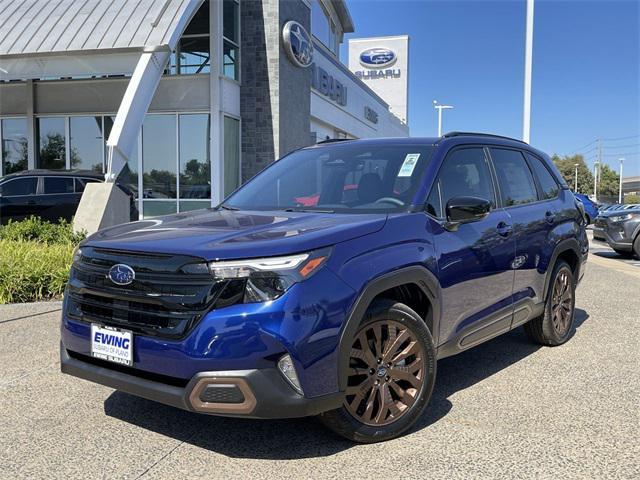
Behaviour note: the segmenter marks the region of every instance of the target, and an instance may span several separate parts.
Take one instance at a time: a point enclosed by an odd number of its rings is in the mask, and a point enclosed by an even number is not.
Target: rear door
[[[20,177],[7,180],[0,187],[0,220],[3,224],[7,223],[9,219],[17,220],[21,220],[30,216],[38,213],[37,199],[36,195],[38,183],[38,177]]]
[[[554,229],[562,220],[562,204],[559,198],[560,187],[539,158],[519,150],[500,147],[490,147],[490,153],[497,178],[502,204],[513,220],[516,245],[516,255],[514,261],[515,276],[514,285],[514,325],[523,322],[530,316],[532,304],[539,304],[544,301],[544,284],[548,262],[552,255],[555,243],[552,238]]]
[[[48,177],[43,177],[42,192],[39,196],[39,201],[42,205],[41,217],[52,222],[56,222],[61,218],[70,222],[76,211],[79,200],[78,199],[79,194],[75,194],[74,178],[65,176],[50,176]]]
[[[437,220],[432,223],[443,301],[440,334],[441,343],[449,342],[454,349],[467,348],[510,329],[512,319],[512,293],[514,274],[512,267],[515,249],[510,215],[497,205],[497,195],[488,159],[482,146],[457,148],[449,152],[441,167],[436,181],[428,199],[427,212]],[[447,230],[444,226],[447,201],[458,196],[472,196],[489,200],[494,207],[485,218],[474,222],[462,224],[454,231]]]

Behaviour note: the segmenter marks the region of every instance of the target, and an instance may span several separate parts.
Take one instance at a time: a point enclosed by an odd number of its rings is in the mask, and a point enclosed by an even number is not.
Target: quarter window
[[[558,184],[546,166],[542,162],[540,159],[526,152],[526,155],[532,168],[536,175],[540,186],[542,199],[552,199],[558,197],[559,188]]]
[[[482,148],[466,148],[456,150],[445,159],[428,200],[427,211],[433,215],[441,218],[445,216],[445,209],[449,200],[455,197],[466,196],[471,196],[489,200],[494,205],[495,201],[490,171]]]
[[[21,178],[12,180],[0,185],[0,193],[4,196],[15,196],[36,195],[38,177],[30,177],[28,178]]]
[[[531,172],[523,156],[519,151],[513,150],[495,148],[491,148],[490,150],[497,176],[503,205],[506,207],[525,204],[537,201],[537,193],[534,180]]]

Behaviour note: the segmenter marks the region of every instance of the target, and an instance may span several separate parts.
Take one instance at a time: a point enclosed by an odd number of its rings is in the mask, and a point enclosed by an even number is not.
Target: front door
[[[487,338],[502,333],[510,328],[512,317],[512,294],[514,275],[512,264],[515,253],[515,242],[512,232],[511,216],[503,209],[496,207],[496,192],[488,160],[482,147],[461,147],[449,153],[441,168],[428,201],[427,211],[435,218],[430,222],[436,250],[439,275],[442,292],[442,315],[440,327],[440,343],[453,342],[455,348],[468,348]],[[444,228],[447,201],[457,196],[472,196],[489,200],[493,206],[492,211],[481,220],[459,225],[456,231],[450,231]]]

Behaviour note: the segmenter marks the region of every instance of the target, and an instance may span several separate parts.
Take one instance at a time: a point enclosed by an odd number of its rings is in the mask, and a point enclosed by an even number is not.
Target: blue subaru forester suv
[[[351,140],[328,142],[296,151],[269,166],[214,209],[189,212],[112,227],[90,236],[76,251],[65,296],[61,329],[61,371],[145,398],[194,412],[256,418],[277,418],[316,415],[332,430],[356,442],[374,442],[392,438],[407,430],[425,410],[434,386],[437,360],[456,354],[522,325],[533,340],[545,345],[561,345],[571,336],[574,314],[575,288],[583,273],[588,250],[584,213],[548,156],[517,140],[482,134],[452,133],[439,138]]]

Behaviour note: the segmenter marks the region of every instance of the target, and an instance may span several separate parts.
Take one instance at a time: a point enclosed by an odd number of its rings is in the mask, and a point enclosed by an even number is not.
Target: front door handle
[[[501,222],[496,226],[498,234],[504,237],[506,237],[510,236],[513,231],[513,226],[504,222]]]
[[[554,223],[555,220],[555,216],[551,211],[547,211],[545,214],[545,218],[548,223]]]

